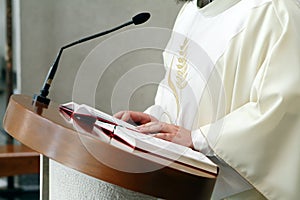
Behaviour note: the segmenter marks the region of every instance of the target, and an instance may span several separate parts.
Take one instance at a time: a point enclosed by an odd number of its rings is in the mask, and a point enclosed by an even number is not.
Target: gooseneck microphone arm
[[[51,85],[53,79],[57,70],[58,66],[63,50],[81,43],[97,38],[115,31],[127,26],[134,24],[136,25],[141,24],[147,21],[150,17],[150,13],[140,13],[132,18],[132,20],[121,25],[106,31],[89,36],[76,41],[61,47],[52,66],[49,71],[45,81],[43,87],[40,91],[40,95],[34,95],[33,99],[33,103],[34,103],[38,102],[43,104],[46,106],[48,106],[50,102],[50,99],[48,98],[47,97],[49,93],[49,89]]]

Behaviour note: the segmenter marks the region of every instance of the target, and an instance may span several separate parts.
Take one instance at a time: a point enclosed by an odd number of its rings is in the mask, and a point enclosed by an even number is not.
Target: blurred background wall
[[[143,11],[148,11],[152,15],[150,19],[146,24],[139,26],[131,26],[122,30],[101,38],[93,40],[64,51],[50,94],[51,99],[59,103],[67,102],[72,100],[73,88],[76,75],[82,63],[96,46],[106,39],[111,40],[109,50],[113,52],[114,49],[118,49],[129,42],[118,38],[117,42],[110,38],[117,37],[122,32],[138,28],[152,27],[157,28],[171,29],[173,25],[175,18],[181,6],[174,0],[91,0],[87,1],[77,0],[27,0],[25,1],[19,1],[20,7],[20,25],[19,40],[20,47],[19,56],[20,60],[18,68],[20,68],[20,88],[22,93],[30,95],[39,91],[49,68],[53,62],[56,55],[60,47],[82,37],[109,29],[129,20],[136,14]],[[108,65],[104,66],[105,54],[100,55],[94,64],[103,69],[103,73],[99,80],[95,80],[94,84],[98,86],[95,95],[95,106],[100,109],[106,112],[111,113],[118,110],[125,109],[143,110],[149,105],[153,104],[153,98],[157,84],[143,84],[128,96],[119,96],[119,100],[113,101],[116,108],[112,108],[111,101],[112,93],[119,79],[132,69],[138,66],[147,64],[150,69],[152,62],[156,66],[154,71],[148,71],[147,76],[152,78],[156,82],[162,79],[164,71],[162,66],[158,71],[157,64],[162,64],[161,49],[143,48],[139,50],[134,50],[127,52],[123,55],[119,55]],[[152,36],[148,34],[149,40],[160,41],[161,47],[164,47],[168,40],[168,36],[164,34],[160,35]],[[84,91],[76,91],[77,96],[85,95]],[[84,88],[87,90],[93,86],[87,84]],[[133,40],[128,43],[137,43],[138,41]],[[132,86],[124,84],[124,88]],[[82,103],[87,103],[84,98]]]
[[[0,73],[0,77],[2,80],[3,76],[4,61],[5,49],[5,16],[5,0],[0,0]],[[3,85],[1,87],[3,90]]]

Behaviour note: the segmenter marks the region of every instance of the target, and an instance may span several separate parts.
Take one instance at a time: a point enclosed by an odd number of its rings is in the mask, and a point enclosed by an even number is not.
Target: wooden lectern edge
[[[172,163],[168,166],[164,167],[144,157],[140,157],[131,153],[124,151],[95,139],[84,135],[80,136],[70,125],[63,120],[58,111],[58,105],[51,101],[49,109],[44,109],[41,115],[36,114],[31,104],[31,98],[24,95],[12,95],[4,119],[3,125],[7,132],[22,143],[36,151],[66,166],[91,176],[120,186],[128,189],[162,198],[177,197],[199,196],[203,197],[211,194],[216,177],[210,174],[196,170],[185,168],[176,163]],[[158,170],[145,173],[132,173],[115,169],[107,166],[92,156],[83,141],[90,147],[96,147],[97,152],[102,152],[100,156],[104,158],[113,165],[124,165],[130,168],[136,165],[142,165],[159,168]],[[111,155],[118,157],[118,161],[114,161]],[[155,180],[156,186],[152,185]],[[168,189],[163,186],[168,185]],[[175,193],[180,192],[180,194]]]

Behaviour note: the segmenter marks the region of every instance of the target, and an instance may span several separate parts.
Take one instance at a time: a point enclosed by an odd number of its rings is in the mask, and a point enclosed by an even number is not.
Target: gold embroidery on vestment
[[[173,67],[174,55],[171,62],[171,64],[168,78],[168,82],[169,86],[171,89],[175,98],[177,107],[177,118],[178,116],[180,107],[179,102],[178,94],[176,89],[172,81],[171,77],[172,67]]]
[[[180,90],[184,89],[187,85],[187,81],[186,81],[188,65],[187,66],[187,61],[186,57],[187,55],[188,39],[186,37],[183,43],[180,47],[180,51],[179,52],[180,57],[177,58],[178,64],[177,63],[176,81],[176,85]]]
[[[173,57],[171,62],[170,67],[168,78],[168,84],[172,91],[176,101],[177,111],[177,119],[179,114],[180,109],[179,96],[178,92],[176,88],[177,86],[177,88],[180,90],[184,89],[187,85],[187,83],[186,78],[188,74],[187,55],[188,41],[189,41],[186,37],[183,43],[180,47],[179,55],[180,55],[177,59],[178,64],[175,66],[177,66],[176,71],[176,86],[175,88],[175,85],[172,80],[171,73],[172,75],[173,64],[175,56],[175,54]]]

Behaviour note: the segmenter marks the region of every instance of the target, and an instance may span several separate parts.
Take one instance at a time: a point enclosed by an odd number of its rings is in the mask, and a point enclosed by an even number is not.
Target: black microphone
[[[116,27],[106,31],[89,36],[76,41],[61,47],[53,64],[49,71],[42,88],[40,91],[40,95],[35,94],[33,97],[33,103],[40,103],[47,107],[50,103],[50,99],[48,98],[47,97],[49,93],[49,89],[58,67],[59,61],[62,54],[63,50],[76,45],[93,39],[110,33],[115,31],[132,24],[137,25],[144,23],[150,18],[150,13],[140,13],[133,17],[132,16],[132,20]]]

